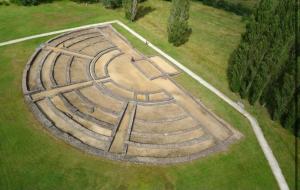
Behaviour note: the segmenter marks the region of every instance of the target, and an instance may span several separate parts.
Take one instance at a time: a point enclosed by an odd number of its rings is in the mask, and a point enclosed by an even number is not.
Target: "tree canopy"
[[[125,11],[125,16],[128,20],[133,21],[135,20],[137,12],[138,6],[138,0],[123,0],[123,7]]]
[[[168,29],[167,27],[168,35],[168,41],[173,44],[173,45],[178,46],[186,42],[191,32],[191,29],[188,24],[189,15],[189,11],[190,5],[189,0],[172,0],[172,6],[170,11],[170,15],[168,21]]]
[[[295,128],[296,122],[296,111],[297,105],[295,100],[298,93],[299,95],[299,86],[296,82],[296,65],[295,22],[295,3],[291,0],[282,0],[278,1],[272,0],[262,0],[259,5],[250,21],[247,25],[245,34],[242,37],[241,43],[231,56],[228,71],[229,84],[232,91],[239,93],[242,98],[247,98],[252,105],[259,101],[263,105],[267,106],[273,120],[280,120],[284,127],[289,128]]]

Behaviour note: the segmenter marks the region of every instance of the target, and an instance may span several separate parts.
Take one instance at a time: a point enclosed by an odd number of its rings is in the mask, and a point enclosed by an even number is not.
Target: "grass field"
[[[2,109],[0,113],[0,161],[0,186],[4,189],[146,189],[201,189],[252,189],[276,189],[277,185],[247,120],[222,101],[184,74],[179,76],[176,80],[183,85],[204,102],[208,107],[243,133],[245,137],[240,144],[235,144],[227,153],[221,153],[190,163],[164,167],[136,165],[109,161],[84,154],[49,135],[34,118],[24,103],[21,88],[21,77],[23,69],[28,59],[38,45],[47,39],[42,38],[0,48],[0,104]],[[190,21],[193,31],[188,43],[178,48],[172,47],[166,40],[166,26],[170,3],[156,0],[147,0],[142,6],[155,8],[152,12],[140,18],[134,23],[128,23],[123,20],[123,13],[121,9],[115,10],[107,10],[98,4],[85,5],[67,1],[61,1],[50,4],[45,4],[35,7],[18,7],[13,5],[0,7],[0,42],[29,35],[86,24],[106,21],[116,19],[120,19],[155,44],[211,83],[234,100],[239,100],[238,96],[229,91],[226,76],[227,61],[231,52],[238,44],[240,35],[244,30],[244,24],[239,16],[193,2],[191,8],[191,17]],[[287,131],[281,128],[277,122],[272,122],[264,108],[258,105],[251,107],[244,101],[246,107],[258,120],[291,188],[294,188],[294,140],[292,135]],[[125,35],[139,49],[148,54],[155,54],[118,27],[117,29]]]

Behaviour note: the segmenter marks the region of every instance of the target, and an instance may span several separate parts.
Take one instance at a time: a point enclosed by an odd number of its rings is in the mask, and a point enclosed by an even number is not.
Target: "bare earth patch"
[[[39,120],[52,132],[59,138],[64,140],[74,146],[92,154],[106,157],[110,159],[136,162],[162,164],[182,162],[199,158],[216,151],[225,150],[229,144],[240,138],[241,134],[208,110],[197,100],[173,81],[172,76],[181,72],[164,59],[158,56],[148,57],[135,50],[128,41],[109,25],[101,27],[86,29],[63,34],[43,44],[35,53],[26,66],[23,77],[23,90],[26,100]]]

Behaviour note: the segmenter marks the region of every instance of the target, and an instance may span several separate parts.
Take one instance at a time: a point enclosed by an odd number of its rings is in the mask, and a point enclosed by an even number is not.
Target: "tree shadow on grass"
[[[144,17],[146,15],[156,10],[155,8],[148,6],[139,6],[138,9],[136,17],[135,21],[136,20],[137,20]]]

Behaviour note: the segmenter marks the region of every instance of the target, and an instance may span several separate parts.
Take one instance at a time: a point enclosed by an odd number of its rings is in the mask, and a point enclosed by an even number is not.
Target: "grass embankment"
[[[185,75],[178,76],[177,81],[197,96],[212,110],[243,133],[245,137],[240,144],[235,144],[227,153],[220,153],[191,163],[165,167],[154,167],[114,162],[109,161],[84,154],[49,135],[34,118],[24,103],[21,88],[21,75],[26,62],[38,44],[47,40],[38,39],[0,48],[0,103],[1,107],[0,118],[0,161],[0,187],[7,189],[100,189],[200,189],[262,189],[276,189],[277,185],[266,162],[248,122],[239,114],[204,88]],[[170,3],[164,1],[152,0],[141,4],[145,7],[152,7],[154,10],[134,23],[128,23],[123,20],[123,13],[122,9],[114,10],[107,10],[98,4],[87,5],[64,1],[41,5],[36,7],[19,7],[12,5],[5,7],[0,7],[0,42],[29,35],[86,24],[118,19],[124,22],[145,37],[211,83],[234,100],[239,100],[238,96],[229,91],[226,76],[227,61],[230,54],[237,45],[245,24],[241,22],[241,18],[233,14],[192,2],[190,22],[193,29],[189,42],[177,49],[167,43],[166,32],[166,26]],[[294,169],[293,160],[293,138],[291,134],[280,127],[278,123],[270,120],[264,108],[258,105],[251,107],[244,102],[248,111],[257,117],[290,186],[293,187],[295,182],[293,174]],[[139,49],[147,49],[137,40],[125,34],[134,44]],[[144,50],[148,54],[153,54],[152,50]]]

